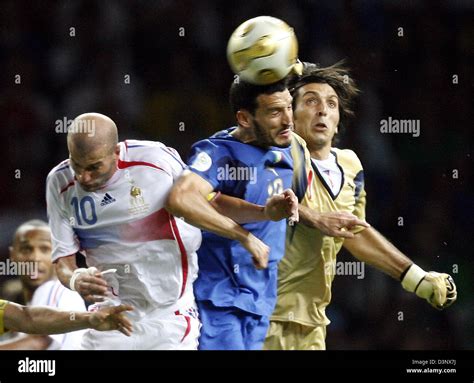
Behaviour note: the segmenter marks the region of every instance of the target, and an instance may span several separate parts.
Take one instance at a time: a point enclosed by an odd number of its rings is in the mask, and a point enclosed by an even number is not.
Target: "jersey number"
[[[82,221],[83,219],[87,224],[92,225],[97,222],[97,217],[96,213],[94,200],[89,196],[85,196],[79,202],[77,197],[73,197],[70,204],[74,206],[75,214],[76,218],[79,225],[82,225]],[[89,209],[86,209],[86,202],[89,206]],[[81,219],[82,216],[82,220]]]
[[[277,178],[268,183],[268,193],[269,197],[273,196],[274,195],[281,194],[283,191],[283,182],[281,178]]]

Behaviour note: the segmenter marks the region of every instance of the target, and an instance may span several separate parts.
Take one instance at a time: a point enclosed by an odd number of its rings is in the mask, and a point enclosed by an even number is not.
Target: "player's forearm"
[[[216,198],[211,201],[211,205],[221,214],[230,218],[234,221],[240,224],[268,220],[265,214],[265,208],[264,206],[251,203],[242,199],[225,195],[219,193]]]
[[[57,276],[60,281],[65,287],[70,288],[70,280],[73,275],[74,271],[78,268],[76,262],[76,258],[75,254],[73,255],[61,258],[55,263],[55,267]]]
[[[344,240],[344,247],[356,258],[380,270],[394,278],[399,280],[401,275],[413,262],[401,252],[375,229],[370,227],[357,234],[352,238]]]
[[[299,219],[300,223],[312,228],[318,228],[318,223],[319,213],[314,210],[307,207],[301,204],[300,203],[298,207]]]
[[[90,326],[89,321],[90,313],[59,311],[47,308],[35,307],[28,307],[30,313],[32,325],[31,332],[33,334],[41,334],[45,333],[52,334],[56,334],[86,329]]]
[[[60,311],[45,307],[36,307],[22,306],[10,303],[6,307],[4,320],[6,329],[31,334],[56,334],[73,331],[81,330],[89,327],[89,318],[91,314],[87,313]]]
[[[233,220],[219,213],[198,191],[192,190],[185,190],[175,187],[169,195],[166,205],[166,209],[175,216],[184,218],[189,223],[204,230],[212,232],[220,236],[231,239],[241,241],[245,240],[249,233]]]

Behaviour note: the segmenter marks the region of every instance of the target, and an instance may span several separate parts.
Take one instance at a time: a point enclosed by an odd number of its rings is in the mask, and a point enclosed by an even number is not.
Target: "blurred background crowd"
[[[250,17],[269,15],[281,18],[293,26],[299,39],[301,60],[328,65],[344,58],[362,90],[356,109],[356,117],[347,127],[339,146],[354,149],[364,164],[368,197],[367,220],[425,269],[449,272],[458,285],[458,302],[445,312],[438,312],[412,294],[405,293],[398,282],[366,266],[364,279],[348,275],[336,276],[327,342],[330,349],[474,349],[474,252],[469,238],[473,239],[474,207],[472,160],[474,31],[474,4],[471,0],[421,1],[270,0],[233,2],[208,0],[106,1],[31,1],[3,0],[0,9],[0,101],[2,157],[0,164],[0,262],[6,259],[14,230],[23,220],[46,217],[44,193],[46,175],[52,167],[68,156],[65,133],[57,132],[58,120],[71,119],[83,112],[96,111],[110,116],[117,124],[121,138],[158,140],[176,148],[185,159],[192,143],[232,124],[234,119],[228,106],[228,90],[233,77],[226,61],[226,42],[235,27]],[[421,135],[417,138],[409,134],[381,134],[380,121],[388,118],[420,120]],[[350,262],[353,258],[341,253],[340,260]],[[8,278],[0,275],[0,290]]]

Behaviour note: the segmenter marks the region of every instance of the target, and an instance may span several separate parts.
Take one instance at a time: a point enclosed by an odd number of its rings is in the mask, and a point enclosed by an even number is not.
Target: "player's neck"
[[[238,126],[231,134],[234,138],[244,143],[255,143],[257,139],[256,139],[255,135],[251,129],[241,128],[243,127]]]
[[[330,154],[331,148],[330,144],[329,146],[325,146],[321,148],[314,148],[309,150],[310,152],[311,158],[318,160],[324,160],[328,159]]]

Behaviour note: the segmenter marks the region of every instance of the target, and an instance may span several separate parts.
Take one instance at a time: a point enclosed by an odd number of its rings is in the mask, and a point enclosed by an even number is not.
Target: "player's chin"
[[[97,191],[100,187],[99,185],[95,184],[88,185],[80,184],[81,188],[85,191],[88,192],[92,192]]]
[[[289,147],[291,144],[292,130],[288,129],[281,132],[275,137],[274,142],[274,146],[281,147],[286,148],[284,147]]]

